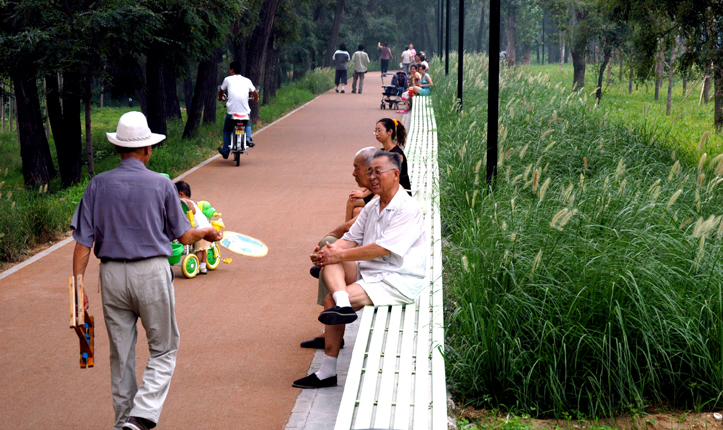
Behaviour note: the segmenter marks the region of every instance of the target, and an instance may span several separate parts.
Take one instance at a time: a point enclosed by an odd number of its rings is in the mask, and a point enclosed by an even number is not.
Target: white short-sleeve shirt
[[[426,235],[424,229],[424,215],[419,203],[407,194],[408,193],[401,186],[387,206],[380,212],[380,199],[374,199],[363,208],[354,224],[342,239],[355,242],[360,246],[375,243],[391,252],[387,255],[373,259],[358,262],[359,276],[366,282],[378,282],[383,281],[395,287],[408,298],[415,298],[421,292],[426,271]]]
[[[249,99],[249,92],[255,91],[255,87],[249,79],[241,75],[236,74],[226,77],[221,85],[221,89],[227,92],[227,101],[226,105],[228,114],[250,114],[250,108],[248,103]]]

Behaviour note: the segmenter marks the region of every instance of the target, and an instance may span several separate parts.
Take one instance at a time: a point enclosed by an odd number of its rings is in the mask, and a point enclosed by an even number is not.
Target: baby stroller
[[[399,103],[405,103],[401,96],[405,91],[407,83],[407,74],[400,70],[399,72],[395,73],[391,81],[391,85],[382,85],[383,90],[380,108],[383,109],[389,108],[390,109],[399,109]]]

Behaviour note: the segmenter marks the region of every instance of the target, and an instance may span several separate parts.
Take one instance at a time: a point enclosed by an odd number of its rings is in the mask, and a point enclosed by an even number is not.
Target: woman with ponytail
[[[398,153],[402,158],[402,164],[400,174],[400,185],[411,195],[410,189],[411,189],[410,179],[408,175],[408,171],[407,160],[403,150],[407,134],[405,127],[401,122],[395,119],[383,118],[378,121],[374,131],[376,139],[382,144],[385,151]]]

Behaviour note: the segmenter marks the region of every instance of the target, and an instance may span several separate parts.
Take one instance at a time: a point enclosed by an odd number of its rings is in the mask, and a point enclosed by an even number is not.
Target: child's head
[[[189,198],[191,198],[191,189],[189,184],[184,181],[179,181],[175,183],[177,189],[180,197]]]

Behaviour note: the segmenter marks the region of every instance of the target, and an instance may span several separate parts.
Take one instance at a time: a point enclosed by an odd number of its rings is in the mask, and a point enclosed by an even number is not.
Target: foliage
[[[691,166],[663,144],[647,125],[631,126],[610,118],[606,111],[589,106],[586,93],[572,93],[543,74],[532,75],[523,69],[504,69],[501,77],[500,114],[499,176],[495,192],[488,192],[484,182],[485,146],[486,57],[467,57],[465,111],[456,115],[456,83],[439,72],[435,62],[435,102],[440,145],[440,190],[443,222],[446,226],[445,268],[448,299],[446,365],[455,398],[468,405],[516,408],[533,416],[607,416],[621,412],[638,413],[654,403],[686,408],[718,408],[723,401],[723,267],[720,263],[723,243],[722,157],[708,158],[702,151],[692,154],[701,161]]]

